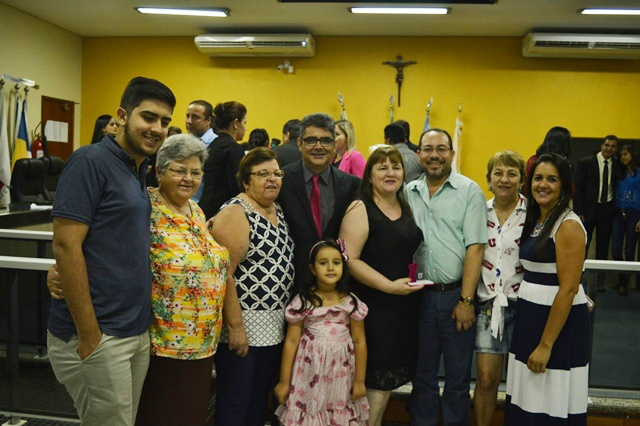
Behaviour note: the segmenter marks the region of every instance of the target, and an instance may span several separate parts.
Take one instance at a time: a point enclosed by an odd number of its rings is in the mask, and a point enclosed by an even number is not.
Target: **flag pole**
[[[460,172],[461,150],[462,152],[461,139],[463,123],[461,119],[461,114],[463,110],[463,106],[462,102],[458,102],[458,114],[456,120],[454,133],[453,148],[456,153],[455,158],[454,164],[454,168],[456,172]]]
[[[394,110],[395,96],[392,94],[390,98],[390,123],[391,125],[394,121]]]

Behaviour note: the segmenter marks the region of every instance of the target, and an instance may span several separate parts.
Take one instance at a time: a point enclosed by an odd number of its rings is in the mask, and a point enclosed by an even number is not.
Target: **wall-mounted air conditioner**
[[[624,59],[640,59],[640,35],[594,34],[574,34],[531,32],[524,37],[522,44],[523,57],[548,57],[581,58]]]
[[[211,56],[241,56],[288,57],[313,57],[315,54],[315,39],[309,34],[206,34],[195,37],[195,44],[200,51]]]

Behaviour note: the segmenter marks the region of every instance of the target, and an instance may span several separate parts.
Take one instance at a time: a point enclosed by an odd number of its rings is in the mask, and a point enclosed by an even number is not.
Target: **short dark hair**
[[[409,123],[405,120],[400,119],[395,121],[394,124],[398,124],[399,125],[404,129],[405,135],[407,142],[410,138],[410,127]]]
[[[436,128],[433,128],[426,130],[421,134],[420,139],[418,144],[418,148],[420,149],[422,140],[425,134],[432,132],[440,133],[445,135],[449,143],[449,149],[453,149],[452,137],[451,136],[447,131],[442,129]]]
[[[171,90],[164,84],[156,80],[139,76],[132,79],[128,84],[123,94],[119,105],[130,115],[135,108],[139,106],[143,102],[149,100],[159,101],[168,104],[173,112],[176,102],[175,97]]]
[[[297,119],[292,119],[287,121],[283,127],[282,133],[284,134],[289,133],[289,141],[294,140],[293,141],[297,140],[300,136],[301,120]]]
[[[385,138],[389,140],[392,144],[402,143],[406,141],[406,134],[402,126],[396,122],[388,125],[384,129],[384,134]]]
[[[317,127],[330,132],[333,138],[335,138],[335,122],[333,118],[327,114],[323,113],[314,113],[306,116],[302,119],[300,127],[300,133],[299,137],[302,137],[308,127]]]
[[[235,101],[231,101],[229,102],[221,103],[217,104],[213,111],[215,115],[215,123],[218,129],[223,130],[228,128],[236,119],[240,121],[247,115],[247,108],[242,104]]]
[[[617,145],[619,142],[619,140],[617,136],[613,135],[608,135],[604,137],[603,143],[607,140],[612,140],[616,142]]]
[[[189,105],[195,104],[203,107],[204,111],[204,116],[205,120],[208,119],[213,118],[213,109],[212,105],[208,102],[204,100],[194,100],[196,101],[192,101]]]
[[[249,183],[251,176],[251,171],[254,166],[261,164],[274,159],[278,162],[279,168],[281,165],[280,161],[274,151],[265,147],[259,147],[249,151],[241,160],[236,178],[241,191],[244,192],[244,184]]]

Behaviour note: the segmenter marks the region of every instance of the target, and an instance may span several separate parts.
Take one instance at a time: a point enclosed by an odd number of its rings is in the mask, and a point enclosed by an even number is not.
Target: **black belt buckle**
[[[454,289],[460,287],[462,282],[461,280],[460,280],[449,283],[434,283],[433,285],[427,286],[426,285],[425,289],[438,292],[442,292]]]

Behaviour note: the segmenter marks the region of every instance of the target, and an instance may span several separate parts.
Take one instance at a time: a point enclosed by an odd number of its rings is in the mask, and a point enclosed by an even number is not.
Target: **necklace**
[[[512,213],[519,202],[519,198],[517,198],[513,201],[509,201],[509,204],[504,207],[500,206],[500,203],[496,203],[497,200],[494,200],[494,204],[493,207],[499,222],[499,225],[502,226],[508,219]]]
[[[546,218],[541,222],[539,222],[535,225],[533,230],[531,234],[531,237],[537,237],[541,232],[545,225],[547,221],[547,218]]]

